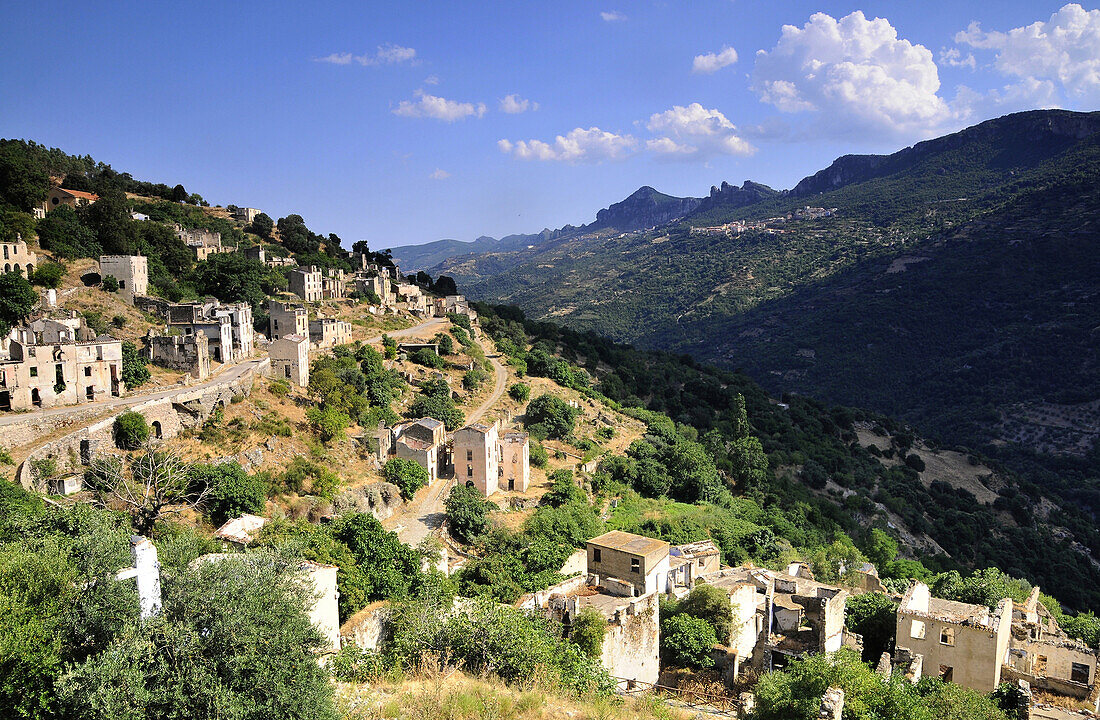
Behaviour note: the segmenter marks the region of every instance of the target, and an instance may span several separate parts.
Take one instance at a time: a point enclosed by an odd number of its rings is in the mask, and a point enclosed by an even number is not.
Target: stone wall
[[[247,396],[250,392],[254,379],[267,365],[266,359],[245,372],[238,378],[217,382],[206,387],[182,390],[169,397],[154,399],[124,407],[114,408],[111,414],[89,425],[82,427],[62,437],[35,448],[17,470],[15,480],[24,487],[43,491],[45,487],[37,487],[31,471],[32,461],[51,458],[56,460],[59,475],[79,473],[102,451],[114,448],[113,423],[118,416],[130,410],[141,413],[152,427],[154,437],[169,439],[177,436],[182,429],[199,425],[219,406],[228,405],[235,396]],[[52,424],[55,428],[75,425],[71,414],[36,419],[29,416],[28,425]],[[4,426],[5,440],[11,430],[14,435],[25,436],[29,429],[16,426]]]
[[[602,645],[601,662],[612,676],[646,684],[657,683],[660,671],[659,648],[660,634],[658,602],[658,593],[650,593],[631,602],[628,607],[616,612],[615,617],[608,625]]]

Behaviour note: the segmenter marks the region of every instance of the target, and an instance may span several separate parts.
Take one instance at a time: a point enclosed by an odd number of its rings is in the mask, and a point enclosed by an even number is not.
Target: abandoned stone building
[[[283,302],[275,299],[269,299],[268,303],[269,321],[269,336],[272,341],[277,340],[282,336],[290,334],[309,337],[309,322],[307,309],[303,306],[292,303]]]
[[[600,650],[600,663],[615,680],[631,690],[637,683],[650,684],[656,683],[660,673],[660,626],[658,593],[651,592],[638,596],[630,594],[631,585],[600,574],[590,567],[587,572],[540,591],[521,597],[516,606],[529,611],[542,613],[552,620],[560,622],[566,632],[581,611],[591,608],[599,612],[607,622]]]
[[[588,572],[607,578],[611,578],[630,587],[634,595],[640,596],[652,592],[666,592],[669,567],[669,544],[663,541],[616,530],[610,531],[588,541],[586,549]],[[629,590],[619,594],[629,594]]]
[[[322,300],[324,291],[323,276],[321,269],[315,266],[310,266],[303,268],[297,268],[288,272],[288,290],[308,302],[314,302]]]
[[[322,295],[323,299],[337,299],[345,297],[346,280],[345,271],[338,268],[327,268],[322,271]]]
[[[352,339],[352,325],[348,322],[331,318],[319,318],[315,320],[310,320],[308,324],[308,334],[311,344],[317,348],[329,348],[350,343]]]
[[[309,339],[302,335],[292,334],[283,336],[271,344],[269,348],[270,370],[272,377],[285,380],[300,387],[307,387],[309,383]]]
[[[904,595],[897,609],[894,664],[909,668],[914,680],[928,674],[985,693],[991,692],[1001,683],[1002,671],[1009,647],[1014,603],[1005,597],[992,612],[989,607],[933,598],[926,583],[914,582]]]
[[[122,350],[120,341],[106,335],[92,338],[86,328],[77,324],[48,320],[39,320],[27,327],[16,328],[7,341],[6,355],[0,358],[0,410],[28,410],[89,402],[123,395],[126,389],[121,377]]]
[[[454,433],[453,452],[456,480],[474,487],[487,497],[498,491],[500,474],[500,456],[497,425],[493,424],[476,423],[459,429]]]
[[[38,265],[37,254],[29,250],[26,242],[20,238],[14,241],[0,242],[0,261],[3,272],[23,272],[24,276],[28,277]]]
[[[1008,655],[1002,670],[1002,680],[1026,681],[1032,689],[1050,692],[1083,700],[1089,699],[1095,712],[1100,699],[1096,691],[1097,652],[1079,640],[1070,638],[1060,627],[1055,619],[1039,600],[1040,589],[1036,586],[1024,603],[1014,603]]]
[[[396,295],[393,290],[393,286],[389,277],[383,274],[371,273],[364,271],[355,275],[353,284],[356,291],[363,294],[370,292],[378,296],[383,305],[392,305],[396,303]]]
[[[499,468],[500,474],[500,487],[509,491],[527,492],[530,484],[530,446],[529,435],[524,432],[506,432],[499,438],[500,458]]]
[[[214,254],[233,251],[232,247],[223,247],[220,232],[210,230],[202,228],[185,228],[177,223],[174,227],[177,236],[194,254],[196,261],[204,261]]]
[[[168,326],[179,328],[184,336],[200,333],[205,334],[209,342],[210,357],[217,362],[235,362],[251,356],[254,350],[251,306],[246,303],[223,305],[212,297],[200,302],[168,305],[166,312]]]
[[[391,428],[380,428],[375,435],[378,445],[378,461],[383,463],[392,456],[415,461],[427,470],[432,482],[439,478],[445,471],[447,464],[446,432],[444,423],[433,418],[422,418],[417,420],[401,424]]]
[[[689,592],[698,578],[717,572],[721,569],[720,550],[712,540],[704,540],[670,548],[669,592],[679,595]]]
[[[151,329],[146,337],[146,354],[150,361],[156,365],[188,373],[196,380],[204,380],[210,376],[210,357],[209,340],[204,333],[194,333],[186,335],[178,333],[163,333]]]
[[[848,592],[842,588],[815,581],[806,567],[799,563],[794,563],[783,573],[748,565],[726,569],[706,575],[705,582],[726,591],[730,598],[733,620],[730,638],[719,638],[729,648],[725,662],[728,676],[736,678],[746,663],[764,672],[785,667],[790,660],[806,654],[832,653],[845,646],[861,649],[861,638],[846,631],[844,620]]]
[[[148,259],[143,256],[109,255],[100,257],[99,261],[101,278],[112,276],[118,281],[119,291],[132,305],[136,296],[143,296],[148,294]]]

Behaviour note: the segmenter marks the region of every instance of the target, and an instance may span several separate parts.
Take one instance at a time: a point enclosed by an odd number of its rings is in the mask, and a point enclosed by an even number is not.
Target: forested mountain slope
[[[537,249],[509,268],[507,253],[464,259],[437,268],[466,282],[470,295],[517,304],[533,315],[643,346],[691,353],[696,358],[746,370],[773,392],[790,390],[891,414],[914,423],[925,433],[1023,460],[1016,449],[1086,455],[1100,434],[1100,258],[1095,251],[1100,170],[1100,113],[1036,111],[1003,117],[887,156],[847,156],[784,193],[765,193],[746,206],[742,189],[727,186],[681,222],[649,232],[570,239]],[[690,229],[740,220],[764,220],[790,214],[790,218],[736,234],[693,234]],[[800,218],[795,211],[807,205],[838,209],[832,217]],[[1075,465],[1077,490],[1094,485],[1095,472]],[[1016,467],[1043,469],[1033,458]]]

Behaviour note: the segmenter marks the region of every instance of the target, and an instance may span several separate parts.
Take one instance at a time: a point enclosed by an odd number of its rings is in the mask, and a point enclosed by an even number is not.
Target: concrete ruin
[[[94,402],[109,397],[121,397],[127,390],[121,378],[122,342],[107,335],[95,337],[78,316],[62,320],[42,319],[14,329],[4,341],[0,358],[0,411],[17,411]]]
[[[381,428],[374,434],[378,442],[378,461],[383,464],[391,457],[413,460],[426,469],[432,482],[439,478],[445,471],[447,466],[446,435],[444,423],[433,418],[422,418],[417,420],[400,424],[392,428]]]
[[[36,254],[28,249],[27,243],[20,238],[15,241],[0,242],[0,262],[2,266],[3,272],[22,272],[25,277],[29,277],[38,265],[38,259]]]
[[[274,341],[269,347],[270,370],[272,378],[285,380],[290,383],[303,388],[307,387],[309,383],[309,339],[301,335],[291,334],[282,337]]]
[[[1000,684],[1002,665],[1009,647],[1013,610],[1012,601],[1005,597],[992,612],[989,607],[933,598],[926,583],[914,582],[904,595],[898,607],[895,645],[904,652],[895,654],[895,665],[910,665],[913,657],[921,657],[921,673],[935,675],[947,682],[953,682],[984,693],[992,692]]]
[[[143,256],[109,255],[99,257],[100,273],[101,277],[113,276],[118,282],[120,292],[132,305],[136,296],[145,296],[148,292],[148,259]]]
[[[841,588],[818,582],[807,572],[796,566],[789,567],[785,574],[749,565],[719,571],[705,576],[705,582],[726,591],[730,598],[733,620],[730,638],[719,640],[729,648],[725,661],[728,677],[736,678],[745,664],[764,671],[772,671],[786,666],[790,660],[808,654],[831,654],[845,646],[861,649],[862,643],[860,636],[849,633],[843,624],[848,592]]]
[[[286,335],[295,335],[309,337],[309,322],[307,309],[300,305],[269,299],[268,303],[269,321],[269,339],[275,341]]]
[[[236,362],[252,356],[254,349],[254,336],[251,306],[247,303],[222,304],[212,297],[200,302],[168,305],[166,309],[167,322],[170,328],[176,327],[185,337],[200,333],[205,334],[209,343],[210,357],[215,361],[225,363]]]
[[[308,302],[316,302],[323,299],[323,275],[319,267],[313,266],[291,270],[288,274],[288,290]]]
[[[669,543],[621,531],[610,531],[588,541],[587,546],[587,566],[589,573],[617,581],[614,585],[607,584],[606,589],[614,594],[639,596],[654,592],[665,592],[669,570]]]
[[[189,373],[193,379],[201,381],[209,377],[211,368],[210,359],[209,341],[206,335],[201,333],[188,335],[174,334],[161,334],[151,329],[146,337],[146,355],[153,364],[163,367]]]

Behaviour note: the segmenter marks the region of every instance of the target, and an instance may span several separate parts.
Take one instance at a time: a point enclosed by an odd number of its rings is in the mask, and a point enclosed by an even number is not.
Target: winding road
[[[396,528],[399,539],[406,544],[415,547],[435,529],[440,527],[445,516],[444,501],[454,483],[453,478],[439,478],[425,489],[422,496],[402,508],[402,515]],[[507,375],[505,367],[494,358],[488,358],[494,369],[494,388],[489,397],[467,417],[467,423],[477,422],[501,399],[506,389]],[[484,350],[480,340],[475,341]]]

